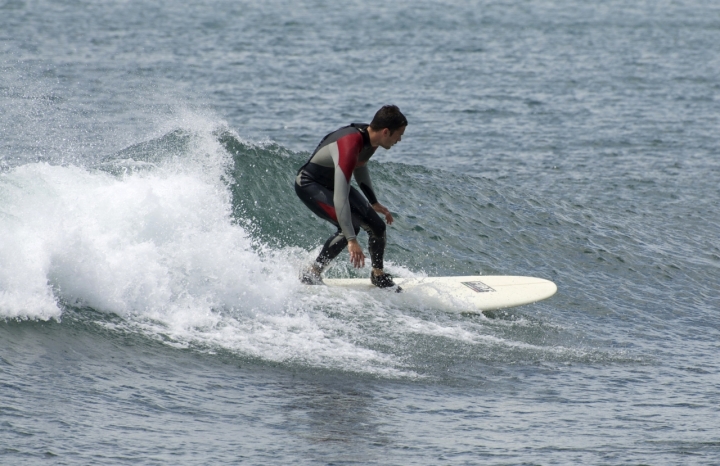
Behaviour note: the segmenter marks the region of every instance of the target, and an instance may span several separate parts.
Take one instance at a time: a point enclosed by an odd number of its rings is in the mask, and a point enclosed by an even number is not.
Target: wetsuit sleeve
[[[334,163],[334,186],[333,203],[335,207],[337,220],[343,234],[348,241],[356,238],[355,230],[352,223],[352,215],[349,201],[350,183],[350,179],[356,167],[359,153],[362,147],[363,142],[362,137],[359,133],[354,133],[342,137],[330,146],[331,155]]]
[[[354,170],[354,176],[360,188],[371,205],[377,203],[378,201],[374,192],[367,165],[362,166],[358,167]]]

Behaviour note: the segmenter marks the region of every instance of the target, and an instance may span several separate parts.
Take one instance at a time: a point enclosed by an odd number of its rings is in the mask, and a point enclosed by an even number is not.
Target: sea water
[[[0,13],[0,464],[717,464],[720,460],[719,395],[720,189],[720,8],[712,1],[620,2],[539,1],[291,2],[83,2],[5,1]],[[294,173],[325,134],[352,121],[368,121],[384,103],[398,104],[410,122],[402,141],[389,151],[378,150],[370,165],[377,196],[396,217],[388,232],[387,269],[396,276],[469,275],[530,275],[554,280],[560,289],[549,301],[477,315],[458,302],[418,300],[409,295],[301,286],[297,270],[313,259],[334,228],[313,216],[293,194]],[[343,253],[327,275],[364,278],[369,270],[353,270]]]

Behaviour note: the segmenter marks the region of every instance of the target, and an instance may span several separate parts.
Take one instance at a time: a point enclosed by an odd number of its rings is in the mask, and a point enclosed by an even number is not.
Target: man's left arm
[[[367,166],[367,161],[357,165],[354,171],[354,177],[363,193],[366,197],[375,211],[384,215],[388,224],[392,224],[394,220],[391,213],[386,207],[379,203],[375,195]]]

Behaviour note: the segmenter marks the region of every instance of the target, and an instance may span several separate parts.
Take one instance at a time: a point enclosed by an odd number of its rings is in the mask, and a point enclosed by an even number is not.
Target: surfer
[[[296,194],[312,212],[336,226],[337,230],[324,244],[320,253],[313,263],[301,272],[301,282],[308,284],[320,284],[322,273],[329,263],[347,247],[353,267],[360,268],[365,266],[365,255],[356,237],[362,227],[369,236],[368,245],[372,267],[371,281],[376,287],[387,288],[396,286],[391,276],[383,271],[383,259],[386,242],[386,226],[378,214],[383,214],[388,225],[393,223],[393,217],[389,210],[378,201],[373,190],[367,163],[379,146],[387,150],[400,141],[407,125],[407,120],[396,105],[385,105],[377,112],[369,125],[356,123],[341,128],[325,136],[306,163],[299,169],[295,182]],[[350,185],[350,179],[353,175],[363,194]]]

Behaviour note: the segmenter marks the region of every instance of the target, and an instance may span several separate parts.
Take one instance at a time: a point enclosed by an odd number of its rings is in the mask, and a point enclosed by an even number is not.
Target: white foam
[[[206,128],[194,133],[194,148],[123,177],[99,170],[32,162],[0,174],[0,262],[0,318],[37,319],[61,319],[63,303],[122,316],[124,325],[177,343],[229,349],[247,356],[276,361],[298,361],[317,366],[362,371],[401,373],[393,368],[392,358],[357,342],[363,330],[352,330],[352,323],[329,316],[327,311],[339,308],[351,312],[368,306],[326,290],[309,289],[298,282],[297,270],[312,254],[295,248],[271,250],[256,242],[231,217],[231,201],[228,187],[221,181],[229,160],[212,135],[214,128]]]

